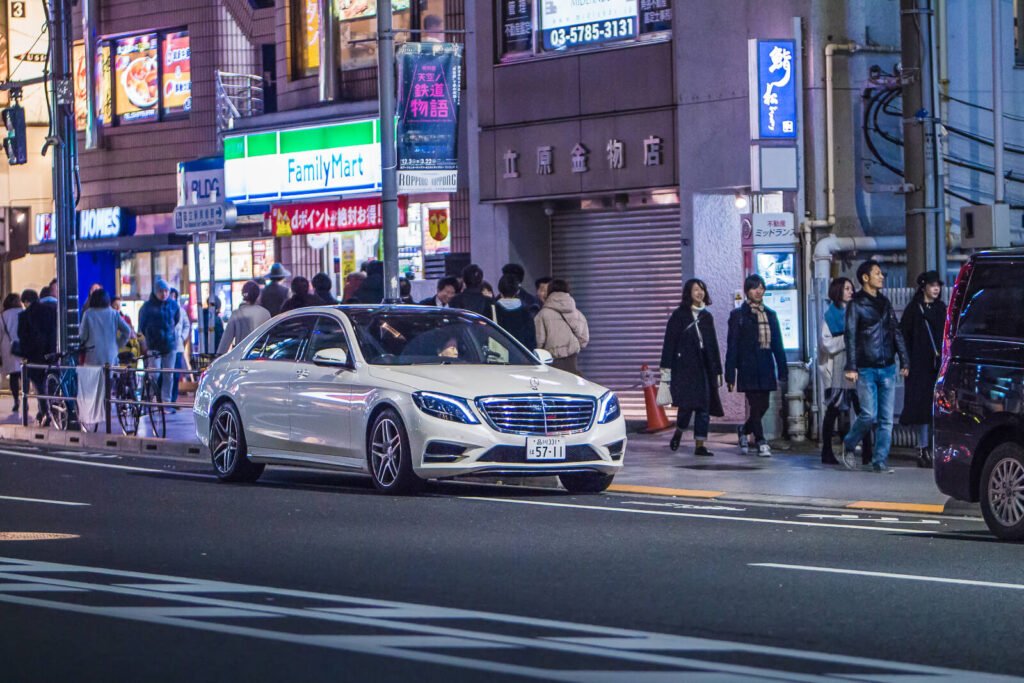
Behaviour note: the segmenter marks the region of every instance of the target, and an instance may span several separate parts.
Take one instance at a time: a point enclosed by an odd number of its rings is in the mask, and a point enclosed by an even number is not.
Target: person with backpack
[[[139,315],[139,331],[143,336],[146,349],[156,354],[147,359],[147,366],[151,369],[164,369],[171,370],[175,367],[177,335],[182,313],[178,305],[170,296],[170,288],[167,282],[161,278],[157,280],[149,300],[141,307]],[[153,380],[158,384],[163,402],[170,403],[172,398],[172,384],[175,376],[168,373],[154,373]]]
[[[28,306],[19,317],[17,333],[22,356],[29,365],[46,365],[50,354],[56,353],[58,332],[57,325],[57,301],[50,286],[42,287],[38,297],[33,290],[26,290],[22,295],[23,303]],[[38,396],[44,395],[46,370],[42,367],[28,369],[28,378]],[[49,424],[46,399],[38,398],[36,420],[38,424]]]
[[[536,334],[537,346],[551,353],[554,360],[553,367],[579,375],[578,362],[578,354],[589,344],[589,328],[585,316],[577,309],[575,301],[570,293],[568,283],[562,279],[555,279],[550,282],[546,299],[544,305],[534,319]]]

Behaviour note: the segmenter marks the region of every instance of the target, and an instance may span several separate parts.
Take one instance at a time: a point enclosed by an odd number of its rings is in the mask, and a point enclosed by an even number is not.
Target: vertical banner
[[[405,194],[457,191],[458,170],[457,147],[458,110],[461,98],[461,77],[463,46],[451,43],[406,43],[398,49],[398,122],[397,131],[398,171],[398,191]]]
[[[795,40],[751,40],[749,54],[751,97],[751,139],[797,139],[797,80],[796,75]]]
[[[73,43],[72,54],[75,122],[77,131],[85,131],[88,115],[87,77],[85,59],[85,44],[81,41]]]

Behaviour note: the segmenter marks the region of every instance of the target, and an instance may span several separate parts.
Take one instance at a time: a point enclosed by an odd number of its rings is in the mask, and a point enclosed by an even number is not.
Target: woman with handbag
[[[20,408],[20,401],[21,369],[22,361],[20,355],[21,351],[17,332],[18,328],[18,319],[23,311],[21,299],[19,293],[12,292],[3,299],[3,311],[0,315],[0,362],[2,373],[7,375],[13,398],[13,411],[18,412]]]
[[[942,282],[937,271],[929,271],[917,276],[917,293],[905,309],[900,324],[910,358],[910,372],[905,382],[904,405],[900,417],[900,424],[915,427],[917,435],[918,467],[928,468],[932,466],[931,441],[932,408],[934,389],[941,358],[941,347],[947,305],[941,300]]]
[[[661,382],[658,393],[658,404],[678,407],[676,428],[669,444],[670,451],[678,451],[683,431],[689,426],[690,418],[694,418],[695,456],[713,456],[704,444],[708,435],[711,416],[722,417],[724,413],[718,392],[722,382],[722,363],[713,316],[706,309],[712,303],[705,283],[698,279],[690,279],[684,285],[681,305],[672,314],[667,324],[661,359]]]
[[[838,423],[839,433],[843,436],[848,430],[850,409],[860,410],[855,384],[845,379],[843,371],[846,357],[845,340],[845,318],[846,306],[853,299],[854,287],[852,281],[844,277],[832,279],[828,289],[829,304],[822,321],[818,347],[818,370],[826,401],[821,431],[821,460],[822,464],[839,465],[833,450],[832,438]],[[862,462],[869,465],[871,455],[870,440],[866,438],[862,456]]]
[[[544,305],[534,320],[537,346],[550,352],[554,360],[553,367],[579,375],[578,364],[578,354],[589,344],[589,328],[586,318],[577,308],[566,281],[561,279],[553,279],[549,285],[548,295]]]

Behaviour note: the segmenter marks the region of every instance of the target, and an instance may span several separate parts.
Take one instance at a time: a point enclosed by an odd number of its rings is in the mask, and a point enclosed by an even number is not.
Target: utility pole
[[[400,299],[398,276],[399,270],[397,239],[398,214],[397,179],[397,155],[395,131],[395,57],[392,6],[391,0],[379,0],[377,4],[378,60],[378,86],[381,133],[382,209],[383,214],[384,300],[389,303],[398,303]]]
[[[934,42],[934,12],[931,0],[901,0],[901,30],[903,82],[904,179],[911,189],[905,194],[906,217],[907,268],[908,281],[925,270],[938,270],[941,277],[945,277],[946,248],[940,151],[937,143],[938,115],[938,97]]]
[[[77,162],[71,58],[72,34],[71,0],[50,0],[49,30],[51,61],[51,105],[52,137],[48,142],[53,144],[53,169],[52,173],[54,203],[53,220],[56,237],[58,294],[58,351],[66,352],[79,341],[79,315],[74,174]]]

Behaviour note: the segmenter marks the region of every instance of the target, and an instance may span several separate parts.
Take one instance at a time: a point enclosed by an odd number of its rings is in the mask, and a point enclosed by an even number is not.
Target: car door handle
[[[296,371],[296,373],[299,378],[307,378],[309,374],[309,370],[307,369],[300,369]]]
[[[239,374],[243,375],[243,376],[248,374],[250,372],[250,368],[240,368],[239,370]]]

